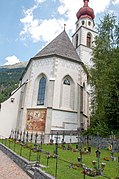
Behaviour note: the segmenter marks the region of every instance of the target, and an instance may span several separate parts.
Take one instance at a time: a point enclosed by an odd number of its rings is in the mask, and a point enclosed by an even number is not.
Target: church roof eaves
[[[80,61],[75,59],[72,59],[68,57],[65,57],[61,55],[55,54],[50,54],[52,55],[47,55],[36,57],[31,58],[31,60],[43,59],[44,58],[56,57],[61,58],[74,62],[82,64],[83,63],[80,59]]]

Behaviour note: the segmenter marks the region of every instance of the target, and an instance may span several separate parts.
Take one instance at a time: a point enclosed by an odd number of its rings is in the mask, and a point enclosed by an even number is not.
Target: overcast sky
[[[66,31],[70,37],[75,31],[76,13],[83,5],[83,0],[0,0],[0,40],[0,65],[9,64],[13,64],[22,61],[27,61],[35,55],[35,54],[60,33],[61,33],[64,28],[64,24],[66,24]],[[100,18],[102,18],[105,12],[112,12],[116,14],[119,19],[119,0],[90,0],[89,6],[94,9],[95,15],[95,23],[98,23]]]

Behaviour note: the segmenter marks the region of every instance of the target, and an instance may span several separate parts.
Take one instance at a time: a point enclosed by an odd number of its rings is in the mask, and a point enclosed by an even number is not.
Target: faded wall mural
[[[45,128],[46,114],[46,110],[44,109],[28,109],[27,112],[26,126],[26,130],[31,131],[41,132],[45,132]]]

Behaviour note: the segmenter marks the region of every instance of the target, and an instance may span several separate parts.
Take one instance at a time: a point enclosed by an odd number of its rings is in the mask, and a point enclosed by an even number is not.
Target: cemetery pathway
[[[0,152],[0,179],[30,179],[32,178],[28,176],[21,168],[6,155],[1,151]]]

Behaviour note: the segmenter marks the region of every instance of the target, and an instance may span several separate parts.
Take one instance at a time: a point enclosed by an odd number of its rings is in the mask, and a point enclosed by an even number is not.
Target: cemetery
[[[2,104],[0,101],[0,151],[5,154],[11,159],[33,179],[102,179],[106,178],[111,179],[119,179],[119,28],[118,17],[112,14],[105,14],[104,18],[97,24],[95,30],[95,14],[93,9],[88,4],[90,0],[83,0],[83,6],[81,6],[76,14],[76,21],[74,34],[67,34],[74,32],[69,27],[70,17],[68,21],[69,12],[66,6],[64,10],[62,5],[56,10],[60,14],[62,19],[63,11],[66,13],[63,24],[67,18],[68,29],[65,24],[63,30],[60,34],[54,33],[56,37],[40,50],[37,54],[30,59],[19,80],[18,86],[11,76],[11,72],[6,72],[12,81],[8,84],[9,78],[4,76],[1,85],[1,94],[5,87],[8,91],[8,100],[2,93]],[[23,14],[28,16],[21,18],[20,16],[20,20],[25,26],[19,35],[24,35],[27,31],[36,32],[35,36],[29,33],[28,37],[37,36],[37,24],[40,26],[45,19],[38,21],[32,12],[37,9],[36,6],[46,1],[34,0],[37,5],[35,5]],[[10,92],[7,88],[13,85],[15,89]],[[50,36],[49,23],[46,30],[48,36]],[[60,19],[57,21],[58,27],[63,25]],[[54,26],[55,19],[55,12],[53,18],[51,26]],[[116,4],[118,0],[113,0],[110,4]],[[6,78],[7,85],[3,85]],[[73,36],[71,42],[69,35]],[[44,37],[40,34],[41,39]],[[5,169],[8,167],[6,163]],[[65,3],[60,0],[59,2]],[[47,14],[47,11],[43,11]],[[33,23],[33,29],[31,28]]]
[[[111,137],[107,139],[102,138],[98,136],[93,137],[91,136],[82,136],[77,133],[77,142],[73,143],[72,138],[73,136],[70,135],[69,143],[64,142],[66,137],[64,132],[63,135],[57,133],[53,137],[51,134],[50,138],[49,143],[44,143],[44,139],[46,134],[30,133],[25,131],[21,132],[17,131],[11,131],[9,139],[1,137],[0,142],[1,142],[0,147],[1,150],[11,157],[14,161],[16,160],[19,166],[21,162],[21,167],[30,175],[33,177],[35,171],[38,177],[38,171],[46,173],[41,178],[51,179],[49,178],[61,179],[84,178],[95,178],[99,179],[103,178],[118,179],[119,177],[119,139],[115,139]],[[8,150],[12,151],[14,153],[14,157],[12,154],[10,154]],[[20,157],[23,157],[24,163],[22,162]],[[15,156],[16,154],[18,159],[15,159]]]

